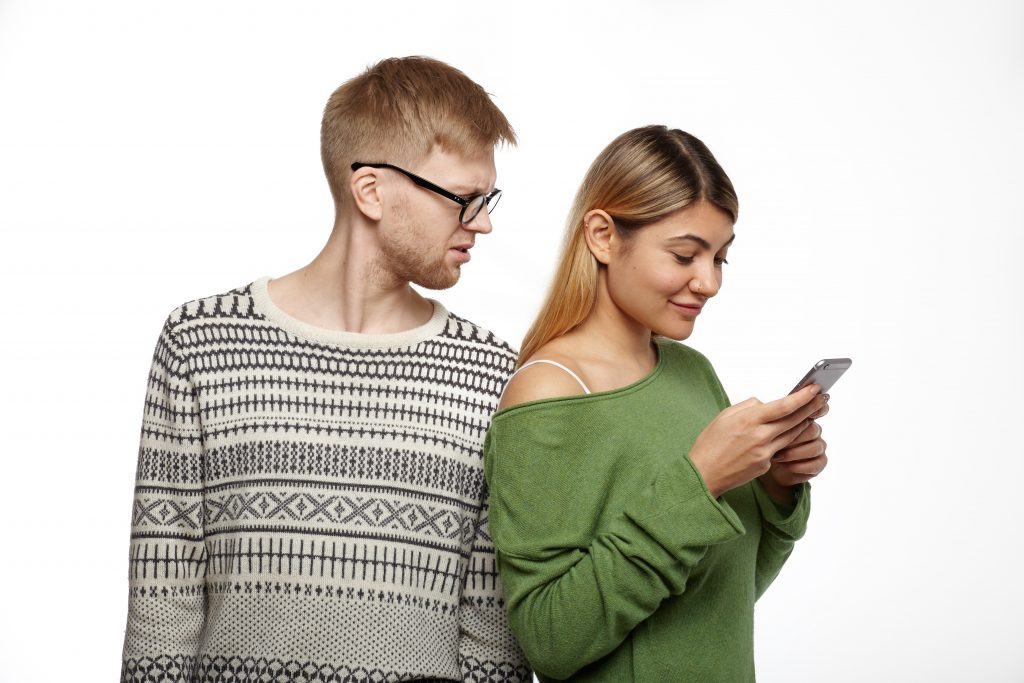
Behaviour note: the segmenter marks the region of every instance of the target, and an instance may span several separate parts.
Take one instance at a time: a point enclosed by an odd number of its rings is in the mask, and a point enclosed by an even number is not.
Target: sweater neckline
[[[277,306],[269,297],[268,284],[272,277],[264,276],[255,281],[250,288],[255,309],[275,325],[296,336],[306,340],[340,347],[373,348],[394,348],[411,347],[440,334],[445,328],[449,313],[441,303],[432,299],[428,299],[433,307],[433,314],[427,322],[417,327],[395,333],[367,334],[319,327],[293,317]]]
[[[660,375],[666,362],[667,344],[671,342],[665,338],[655,336],[654,341],[658,356],[654,368],[646,375],[632,383],[615,389],[584,394],[547,398],[524,402],[498,411],[492,416],[492,421],[498,417],[523,409],[546,405],[556,405],[575,402],[596,401],[617,397],[638,391],[650,384]]]

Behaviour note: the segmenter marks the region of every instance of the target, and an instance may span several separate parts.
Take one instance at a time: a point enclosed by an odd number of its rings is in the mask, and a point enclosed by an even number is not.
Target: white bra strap
[[[542,363],[553,365],[563,370],[572,376],[581,386],[585,394],[590,394],[591,392],[584,382],[571,370],[567,367],[553,360],[542,359],[538,359],[529,362],[523,365],[519,368],[509,377],[509,382],[517,374],[528,367],[535,364]]]

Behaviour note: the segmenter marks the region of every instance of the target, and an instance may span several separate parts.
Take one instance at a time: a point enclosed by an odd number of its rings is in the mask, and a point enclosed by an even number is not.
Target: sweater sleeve
[[[142,426],[131,527],[128,616],[122,658],[122,681],[159,680],[168,682],[191,681],[205,614],[204,580],[207,561],[203,522],[203,446],[197,395],[187,363],[176,344],[169,319],[158,340],[149,377]]]
[[[476,531],[472,549],[462,588],[460,603],[458,652],[460,668],[465,682],[499,680],[509,683],[530,683],[532,676],[528,663],[508,625],[505,602],[494,549],[490,534],[488,497],[485,486],[483,505],[475,527]]]
[[[792,507],[780,505],[773,500],[758,480],[754,480],[753,485],[754,494],[762,517],[762,533],[757,552],[755,580],[756,598],[760,598],[778,575],[793,549],[796,541],[804,535],[810,510],[810,483],[805,483],[796,488],[796,504]]]
[[[537,673],[561,680],[613,651],[639,623],[652,614],[666,597],[684,592],[690,573],[711,546],[733,539],[745,532],[739,518],[727,504],[712,497],[692,464],[682,453],[670,460],[651,485],[639,492],[630,505],[603,528],[596,528],[596,519],[583,518],[601,502],[586,499],[594,494],[573,475],[557,471],[564,431],[544,428],[552,421],[523,420],[493,424],[485,445],[487,476],[492,491],[490,520],[508,604],[510,624]]]
[[[805,532],[810,509],[810,483],[804,483],[795,491],[796,503],[793,507],[779,505],[770,496],[758,480],[753,480],[752,485],[762,520],[762,529],[761,540],[758,547],[755,572],[755,598],[760,598],[777,576],[794,548],[795,542],[801,538]],[[701,357],[712,388],[722,409],[731,405],[724,388],[709,362]]]

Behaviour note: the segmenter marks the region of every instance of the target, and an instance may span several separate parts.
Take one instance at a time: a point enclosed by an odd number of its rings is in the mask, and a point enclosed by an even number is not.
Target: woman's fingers
[[[789,431],[799,425],[804,421],[810,419],[826,405],[826,399],[822,396],[814,396],[810,401],[802,405],[792,413],[777,420],[768,423],[769,432],[774,439],[782,441],[777,437]],[[783,447],[789,444],[784,441],[779,447]]]
[[[768,443],[767,447],[773,455],[786,449],[792,446],[797,440],[809,427],[809,420],[805,419],[774,438]]]
[[[827,467],[828,457],[823,454],[814,458],[790,462],[781,462],[773,463],[773,477],[780,483],[786,485],[793,485],[805,482],[819,475]]]
[[[804,407],[814,399],[820,392],[818,385],[810,385],[801,390],[777,400],[763,404],[760,417],[765,422],[774,422],[791,415],[796,411]]]
[[[820,410],[825,404],[824,399],[819,396],[790,415],[765,426],[766,432],[769,436],[771,448],[776,451],[789,446],[802,430],[807,427],[814,414]]]
[[[827,464],[828,458],[826,454],[822,454],[814,458],[779,464],[783,468],[793,475],[811,477],[816,476],[824,470]]]
[[[824,416],[828,414],[829,410],[829,406],[827,402],[829,398],[828,394],[823,395],[826,402],[824,406],[815,414],[812,417],[812,419],[817,419]]]
[[[813,423],[808,430],[817,427],[815,430],[817,433],[812,439],[789,446],[778,451],[773,458],[773,462],[780,463],[790,463],[801,461],[811,460],[823,455],[826,451],[827,445],[825,441],[820,438],[820,427]]]
[[[822,432],[821,426],[811,418],[806,426],[786,447],[787,448],[813,441],[821,436]]]

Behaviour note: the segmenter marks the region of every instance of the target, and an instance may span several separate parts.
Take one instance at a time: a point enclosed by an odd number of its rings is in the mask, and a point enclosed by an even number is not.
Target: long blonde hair
[[[707,201],[730,215],[734,223],[738,215],[738,202],[732,183],[706,146],[697,138],[683,131],[662,126],[647,126],[626,132],[611,142],[592,163],[578,191],[568,218],[562,251],[553,281],[541,310],[524,338],[519,356],[519,364],[530,358],[541,346],[575,328],[588,317],[597,299],[599,263],[590,251],[584,233],[584,215],[594,209],[602,209],[613,218],[616,229],[626,240],[639,229],[697,201]]]

